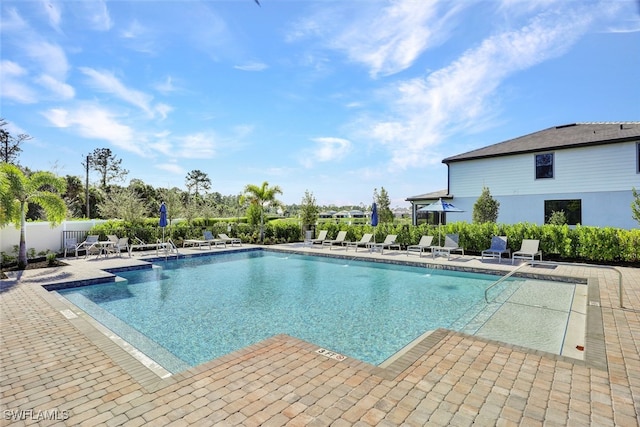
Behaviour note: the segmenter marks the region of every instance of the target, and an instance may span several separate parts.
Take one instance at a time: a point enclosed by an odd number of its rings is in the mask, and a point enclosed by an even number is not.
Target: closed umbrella
[[[165,233],[165,228],[168,224],[167,219],[167,209],[165,204],[163,200],[160,207],[160,216],[159,225],[162,229],[162,243],[164,243]]]
[[[378,219],[377,204],[374,202],[373,201],[372,207],[371,220],[371,224],[374,228],[374,234],[373,232],[374,240],[374,244],[375,242],[375,227],[376,227],[378,223]]]
[[[442,213],[453,212],[464,212],[463,210],[456,207],[448,202],[444,201],[440,198],[438,201],[418,209],[418,212],[439,212],[439,233],[438,246],[440,246],[440,235],[441,237],[440,229],[442,222]]]

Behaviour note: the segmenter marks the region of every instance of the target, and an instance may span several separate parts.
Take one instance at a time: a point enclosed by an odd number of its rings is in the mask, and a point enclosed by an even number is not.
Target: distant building
[[[447,158],[442,161],[448,166],[449,189],[407,198],[411,203],[414,223],[420,220],[419,208],[440,198],[446,199],[465,212],[448,214],[457,221],[471,221],[473,208],[484,187],[489,188],[491,194],[500,204],[498,222],[505,223],[526,222],[540,224],[545,223],[553,211],[564,211],[571,225],[610,226],[628,229],[639,226],[631,216],[632,186],[640,191],[640,122],[617,122],[613,123],[580,123],[558,126]]]

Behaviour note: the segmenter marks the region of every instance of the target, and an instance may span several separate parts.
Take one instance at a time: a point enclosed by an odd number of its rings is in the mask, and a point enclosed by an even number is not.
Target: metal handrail
[[[526,263],[522,263],[524,264],[519,265],[516,269],[511,271],[486,288],[484,294],[486,304],[487,303],[489,303],[488,297],[487,296],[490,289],[502,282],[510,277],[523,267],[529,265]]]
[[[548,261],[529,261],[522,264],[517,268],[499,279],[488,287],[485,291],[485,301],[488,303],[487,293],[491,288],[500,283],[515,273],[521,268],[530,264],[533,266],[533,264],[556,265],[572,266],[577,267],[599,268],[612,270],[618,273],[619,304],[620,308],[624,308],[623,301],[623,275],[617,268],[610,266],[596,265],[580,263],[554,262]]]

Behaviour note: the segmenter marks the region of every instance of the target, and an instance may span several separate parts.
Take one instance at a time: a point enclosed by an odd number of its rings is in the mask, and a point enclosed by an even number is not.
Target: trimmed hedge
[[[397,242],[404,247],[418,243],[422,235],[434,235],[434,241],[444,241],[445,234],[458,233],[460,245],[468,252],[478,254],[483,250],[489,248],[492,236],[496,235],[507,236],[509,248],[513,251],[520,249],[523,239],[539,239],[544,258],[575,260],[587,262],[636,263],[640,260],[640,229],[627,230],[609,227],[594,227],[578,226],[571,228],[565,225],[539,225],[527,223],[509,224],[497,224],[493,223],[477,224],[458,222],[447,224],[440,227],[424,224],[417,226],[403,224],[399,225],[384,223],[374,228],[369,225],[351,225],[340,223],[326,222],[319,225],[316,231],[327,230],[327,239],[334,239],[341,230],[347,231],[346,241],[360,240],[363,234],[374,232],[377,243],[383,241],[387,234],[398,234]],[[201,238],[203,230],[210,230],[214,235],[225,233],[232,237],[238,237],[245,243],[260,243],[260,226],[235,222],[209,221],[205,223],[196,222],[192,225],[181,222],[166,228],[164,237],[171,237],[178,246],[185,238]],[[148,222],[140,226],[131,226],[119,221],[110,221],[95,227],[91,230],[91,234],[100,234],[103,239],[108,234],[115,234],[122,237],[127,236],[132,240],[134,236],[151,243],[162,236],[162,230],[157,224],[157,220]],[[300,242],[304,238],[300,225],[294,222],[274,220],[264,225],[265,244]]]

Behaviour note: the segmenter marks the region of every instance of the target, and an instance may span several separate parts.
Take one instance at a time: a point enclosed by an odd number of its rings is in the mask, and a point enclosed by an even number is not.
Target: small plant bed
[[[25,270],[29,270],[47,268],[58,267],[63,266],[67,266],[68,264],[64,262],[57,259],[49,260],[44,257],[40,258],[34,259],[29,260]],[[19,271],[21,270],[16,263],[10,263],[2,266],[2,271],[0,274],[0,279],[6,279],[7,277],[3,272],[12,271]]]

